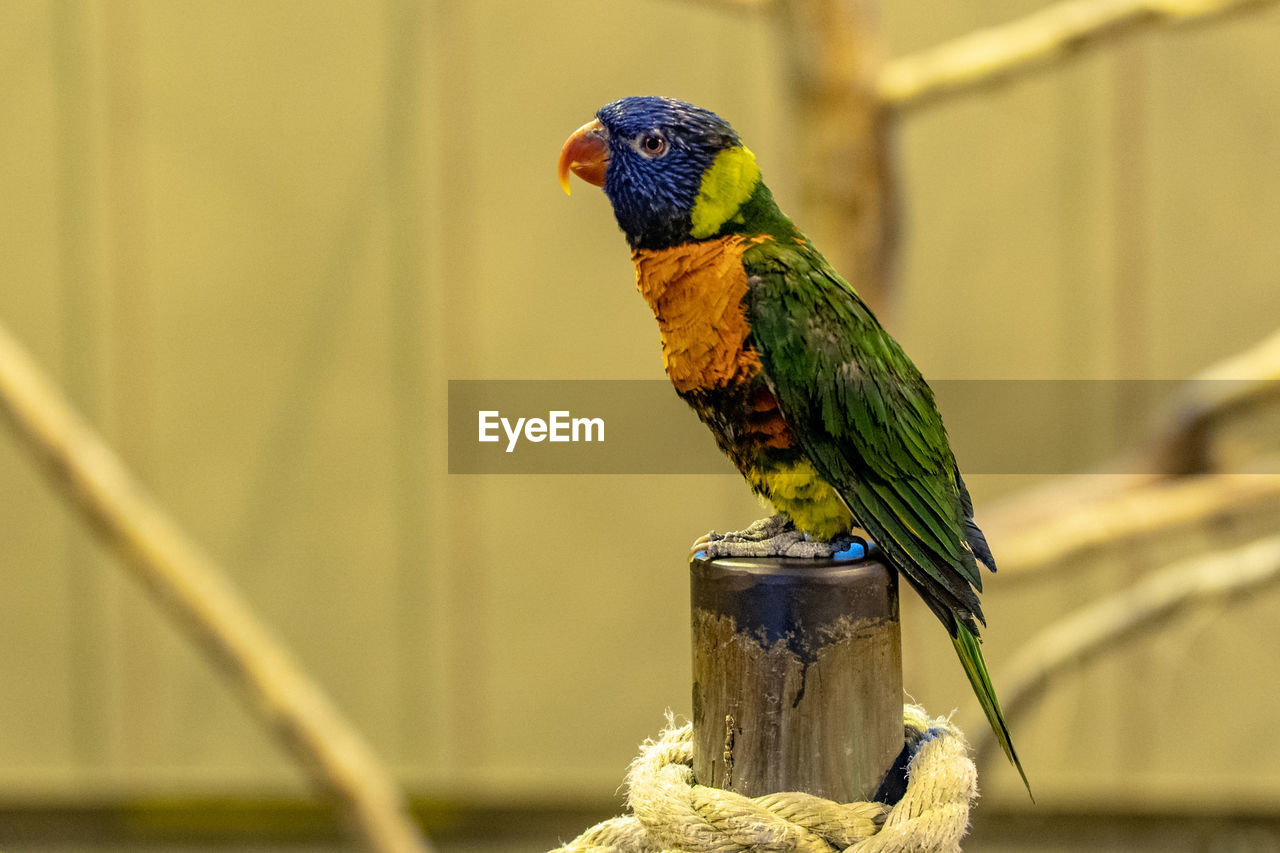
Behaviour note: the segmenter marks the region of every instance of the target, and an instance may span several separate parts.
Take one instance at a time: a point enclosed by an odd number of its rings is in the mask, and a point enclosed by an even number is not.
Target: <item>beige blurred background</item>
[[[728,116],[756,152],[780,204],[805,226],[795,183],[796,134],[773,19],[680,0],[601,3],[11,1],[0,6],[0,314],[191,533],[224,563],[248,599],[322,682],[415,796],[450,807],[526,816],[557,807],[609,811],[637,743],[661,729],[664,709],[690,712],[686,544],[708,528],[735,529],[761,510],[734,476],[448,476],[445,387],[449,378],[661,378],[656,330],[604,196],[580,183],[566,200],[552,174],[560,143],[603,103],[626,94],[675,94]],[[1187,30],[1146,32],[1001,87],[912,112],[900,123],[897,144],[905,214],[900,284],[885,320],[930,378],[1183,378],[1280,327],[1280,9]],[[0,440],[0,806],[11,821],[32,809],[130,808],[188,798],[287,800],[307,795],[306,778],[61,504],[17,445]],[[1268,732],[1280,712],[1278,594],[1203,613],[1063,679],[1013,729],[1041,804],[1032,807],[1003,762],[984,765],[974,849],[1091,849],[1133,832],[1190,843],[1178,820],[1236,818],[1237,849],[1280,849],[1280,747]],[[1259,531],[1198,532],[1077,567],[1036,585],[988,584],[988,657],[994,678],[1022,641],[1058,614],[1123,586],[1145,567]],[[974,733],[984,725],[943,632],[913,597],[904,603],[905,683],[911,696]],[[1029,12],[1038,2],[916,0],[883,4],[884,38],[895,56]],[[1030,478],[972,478],[979,505],[1028,485]]]

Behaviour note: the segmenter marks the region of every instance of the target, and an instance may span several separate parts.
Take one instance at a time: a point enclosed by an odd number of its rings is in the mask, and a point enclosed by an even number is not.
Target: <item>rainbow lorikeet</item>
[[[1026,783],[979,646],[981,563],[995,572],[995,561],[978,525],[931,391],[918,370],[855,292],[776,205],[751,152],[727,122],[708,110],[667,98],[631,96],[606,105],[564,144],[558,174],[567,193],[570,172],[603,189],[632,249],[639,290],[658,318],[665,368],[679,395],[690,404],[755,491],[771,502],[778,514],[733,534],[710,534],[694,545],[709,556],[824,556],[846,550],[864,529],[944,624],[996,737]]]

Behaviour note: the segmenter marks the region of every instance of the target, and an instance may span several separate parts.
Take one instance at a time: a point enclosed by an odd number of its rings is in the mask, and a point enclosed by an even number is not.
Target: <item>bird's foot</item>
[[[707,546],[716,543],[758,542],[770,539],[783,532],[795,530],[794,524],[787,518],[779,513],[769,517],[760,519],[741,531],[724,533],[719,533],[713,530],[697,539],[691,547],[691,553],[696,553],[705,550]]]
[[[852,533],[838,536],[826,541],[813,539],[796,528],[790,520],[780,514],[757,521],[742,531],[721,534],[713,531],[696,540],[691,549],[695,557],[706,559],[725,557],[771,557],[861,559],[868,553],[869,543],[864,536]]]

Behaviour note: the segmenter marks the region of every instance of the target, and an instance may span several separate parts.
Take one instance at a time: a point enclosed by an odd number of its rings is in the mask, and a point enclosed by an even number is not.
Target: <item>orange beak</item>
[[[603,186],[609,161],[608,132],[599,120],[594,120],[580,127],[564,144],[558,162],[558,173],[559,181],[566,194],[570,193],[570,171],[583,180],[596,186]]]

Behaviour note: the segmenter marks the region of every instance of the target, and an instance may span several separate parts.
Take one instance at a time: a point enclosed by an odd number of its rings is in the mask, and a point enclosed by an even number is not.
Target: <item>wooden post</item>
[[[842,802],[871,800],[903,747],[901,651],[896,573],[878,562],[769,558],[702,560],[692,560],[694,774],[698,783],[754,796],[781,791],[802,791]]]

